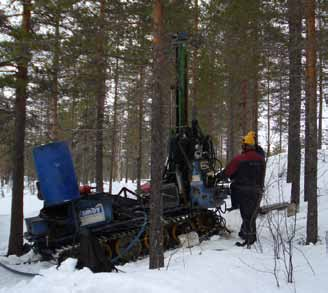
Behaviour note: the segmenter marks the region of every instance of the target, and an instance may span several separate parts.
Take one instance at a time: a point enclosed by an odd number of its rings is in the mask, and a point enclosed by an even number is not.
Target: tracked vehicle
[[[113,263],[123,263],[140,257],[147,254],[149,246],[148,231],[149,224],[148,220],[151,186],[146,184],[142,186],[141,190],[133,191],[123,188],[118,194],[100,193],[94,193],[89,190],[80,192],[68,146],[65,142],[57,142],[35,148],[33,152],[36,169],[39,181],[40,199],[44,200],[44,206],[39,215],[35,217],[25,219],[27,228],[25,237],[33,246],[34,250],[42,255],[46,259],[55,259],[59,261],[66,257],[77,255],[79,247],[81,231],[86,229],[94,235],[109,259]],[[225,221],[221,214],[225,209],[225,200],[229,192],[229,187],[223,182],[218,182],[216,177],[220,164],[216,157],[211,138],[203,134],[196,119],[192,121],[192,125],[188,127],[187,70],[187,47],[185,35],[178,35],[175,40],[177,77],[176,92],[176,126],[169,140],[169,152],[164,168],[161,192],[163,198],[164,236],[166,248],[174,247],[179,244],[179,235],[196,230],[201,240],[214,234],[226,231]]]

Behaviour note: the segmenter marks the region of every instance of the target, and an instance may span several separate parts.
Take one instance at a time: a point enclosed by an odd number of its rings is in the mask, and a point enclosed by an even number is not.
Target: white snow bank
[[[120,267],[126,273],[105,273],[93,274],[89,269],[75,270],[75,260],[70,259],[64,262],[58,271],[55,267],[40,271],[43,277],[36,277],[29,282],[25,281],[19,283],[11,289],[6,288],[0,289],[0,292],[34,293],[77,292],[81,293],[88,292],[117,292],[124,293],[131,292],[150,293],[185,292],[192,293],[205,292],[209,293],[230,291],[234,293],[263,292],[292,292],[295,284],[287,284],[284,280],[282,263],[278,263],[281,289],[276,287],[273,275],[272,256],[254,249],[248,250],[231,246],[231,240],[221,239],[215,236],[212,240],[190,250],[171,251],[166,253],[166,265],[170,259],[169,267],[158,270],[148,270],[148,259]],[[297,293],[307,293],[314,289],[316,293],[326,292],[325,282],[327,270],[320,270],[320,258],[324,257],[324,247],[319,245],[315,249],[308,247],[304,250],[310,260],[317,258],[318,262],[310,262],[315,272],[313,274],[304,257],[298,257],[296,262],[295,273],[297,280]]]
[[[265,184],[265,196],[263,200],[264,203],[272,203],[286,201],[290,201],[291,184],[286,183],[287,175],[287,153],[282,154],[270,157],[267,163],[266,177]],[[328,195],[328,150],[318,150],[318,196],[323,196]],[[305,199],[304,198],[304,150],[302,153],[301,176],[300,184],[301,190],[301,200]]]

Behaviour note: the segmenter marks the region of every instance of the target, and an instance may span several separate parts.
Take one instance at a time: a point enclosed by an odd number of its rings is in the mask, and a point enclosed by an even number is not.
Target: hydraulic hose
[[[12,268],[6,265],[1,262],[0,263],[0,267],[1,267],[15,274],[24,276],[29,277],[42,276],[44,276],[38,273],[32,273],[19,271]]]
[[[114,263],[116,262],[128,253],[133,246],[138,242],[141,236],[144,232],[146,228],[148,221],[147,215],[145,211],[143,211],[144,218],[144,222],[141,227],[137,234],[132,240],[127,247],[123,250],[122,254],[118,255],[111,260],[112,263]]]

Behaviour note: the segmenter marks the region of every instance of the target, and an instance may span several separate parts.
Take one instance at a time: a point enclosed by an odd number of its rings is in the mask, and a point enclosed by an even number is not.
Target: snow
[[[301,200],[300,211],[297,215],[296,222],[294,217],[286,218],[286,211],[272,213],[267,216],[258,217],[257,223],[259,240],[251,249],[237,247],[233,244],[240,239],[237,235],[241,222],[239,211],[235,210],[225,215],[228,227],[234,232],[229,236],[215,236],[190,249],[183,248],[167,251],[165,255],[165,267],[159,270],[148,270],[148,258],[119,267],[122,272],[118,273],[103,273],[93,274],[89,269],[75,270],[75,260],[71,259],[66,260],[59,269],[48,263],[37,263],[29,265],[19,265],[17,269],[33,272],[39,272],[42,276],[27,278],[15,275],[0,268],[0,293],[9,292],[37,293],[68,292],[82,293],[87,292],[118,292],[167,293],[186,292],[190,293],[197,292],[230,292],[234,293],[263,292],[278,292],[282,293],[293,292],[305,293],[313,291],[317,293],[327,292],[328,260],[327,241],[325,237],[328,229],[328,178],[326,174],[328,170],[328,152],[321,151],[318,156],[319,160],[318,171],[319,242],[315,245],[304,245],[306,230],[306,219],[307,205]],[[288,201],[290,186],[286,182],[286,153],[269,159],[267,167],[266,187],[264,203],[272,203],[280,201]],[[268,222],[272,223],[271,228],[281,231],[282,238],[286,241],[291,234],[291,230],[296,223],[293,241],[293,251],[294,283],[288,283],[286,269],[288,262],[283,260],[289,246],[281,246],[280,259],[276,260],[276,278],[274,274],[274,243]],[[0,198],[0,255],[6,252],[9,231],[11,198],[10,191],[6,190],[4,198]],[[35,196],[27,190],[25,196],[24,212],[26,217],[37,214],[42,204]],[[20,263],[32,255],[20,257],[0,258],[5,263],[11,264]],[[114,183],[114,192],[118,191],[125,183]],[[134,185],[129,181],[128,187],[133,189]]]

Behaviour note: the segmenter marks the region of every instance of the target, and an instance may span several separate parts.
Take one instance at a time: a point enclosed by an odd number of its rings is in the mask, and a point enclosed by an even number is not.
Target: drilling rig
[[[151,186],[143,185],[140,190],[134,191],[124,188],[117,194],[91,192],[90,188],[80,192],[68,144],[64,142],[56,142],[34,148],[33,152],[34,160],[39,182],[39,198],[45,202],[38,216],[25,219],[27,230],[25,234],[25,239],[30,242],[34,250],[46,259],[62,260],[67,257],[79,255],[81,234],[87,230],[89,234],[96,238],[108,259],[114,264],[126,262],[137,259],[147,254],[149,247],[148,227],[149,203]],[[192,119],[190,127],[188,121],[188,95],[187,60],[188,40],[186,34],[180,33],[175,36],[174,43],[176,58],[176,91],[175,108],[176,112],[175,127],[171,132],[169,140],[168,154],[163,173],[161,191],[163,202],[164,231],[165,247],[170,248],[179,246],[179,235],[193,231],[198,233],[200,240],[206,239],[212,235],[223,231],[227,231],[224,219],[222,215],[225,211],[225,200],[229,192],[227,185],[223,182],[219,182],[216,176],[220,163],[216,158],[211,137],[202,132],[196,119]]]

